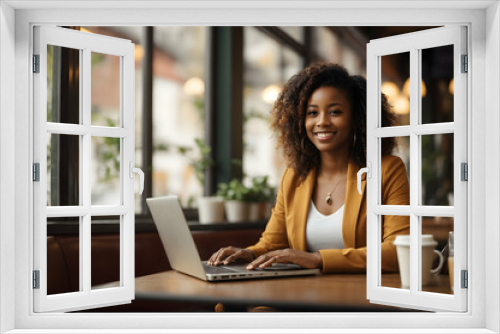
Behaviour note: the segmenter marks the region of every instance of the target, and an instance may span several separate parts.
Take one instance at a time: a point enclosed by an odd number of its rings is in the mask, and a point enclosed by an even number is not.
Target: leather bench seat
[[[47,237],[47,254],[48,294],[53,294],[79,291],[79,237],[74,235],[58,235]],[[105,234],[101,235],[93,235],[91,243],[91,286],[119,281],[120,265],[119,259],[120,243],[119,234]],[[250,228],[246,229],[207,231],[193,231],[192,234],[202,260],[206,260],[219,248],[227,246],[243,247],[251,245],[257,242],[263,230],[262,228]],[[150,232],[146,233],[135,233],[135,277],[157,273],[171,269],[170,265],[157,232]],[[213,306],[202,304],[176,303],[145,301],[132,301],[132,304],[91,310],[93,312],[111,311],[116,312],[156,312],[175,311],[184,312],[209,309]]]

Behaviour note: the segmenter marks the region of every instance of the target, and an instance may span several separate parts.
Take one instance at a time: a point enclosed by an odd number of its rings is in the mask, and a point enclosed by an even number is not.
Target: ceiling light
[[[280,87],[276,85],[269,85],[264,89],[262,93],[262,97],[263,101],[269,104],[274,104],[274,103],[278,97],[281,91],[281,87]]]
[[[203,80],[197,77],[192,77],[185,82],[183,88],[185,94],[194,96],[197,95],[202,95],[204,92],[204,84]]]

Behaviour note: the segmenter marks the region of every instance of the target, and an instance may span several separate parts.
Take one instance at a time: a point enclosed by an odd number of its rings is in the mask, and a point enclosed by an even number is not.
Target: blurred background
[[[147,175],[144,196],[136,196],[136,214],[145,214],[145,197],[177,194],[186,210],[196,207],[198,196],[215,194],[218,184],[237,177],[248,183],[252,177],[267,176],[270,184],[276,187],[285,166],[281,152],[276,149],[275,135],[269,130],[269,114],[274,101],[287,80],[309,64],[319,61],[327,61],[342,64],[352,74],[366,75],[366,44],[371,40],[431,28],[426,27],[208,27],[170,26],[159,27],[69,27],[78,30],[131,40],[135,45],[135,115],[136,163]],[[453,122],[453,63],[447,65],[454,50],[444,47],[423,54],[422,123]],[[444,153],[453,149],[452,135],[435,136],[423,136],[422,143],[429,157],[423,157],[424,192],[422,202],[429,205],[453,205],[452,165]],[[120,74],[120,62],[117,56],[92,53],[92,125],[119,126],[120,96],[116,89]],[[113,204],[119,194],[119,172],[116,168],[120,142],[96,140],[93,144],[93,200],[93,204]],[[400,125],[409,125],[409,53],[382,57],[382,90],[388,97]],[[196,162],[203,162],[203,150],[208,148],[206,156],[213,160],[204,173],[205,179],[197,178]],[[398,138],[399,148],[398,153],[409,167],[408,138]],[[48,184],[49,188],[64,192],[64,185]]]
[[[286,164],[281,153],[276,147],[276,137],[269,128],[270,111],[283,86],[293,75],[314,62],[323,61],[341,64],[353,75],[366,76],[366,46],[370,40],[409,33],[435,27],[209,27],[169,26],[149,27],[83,26],[65,28],[130,40],[135,46],[135,164],[145,172],[145,188],[142,195],[136,194],[135,263],[136,277],[169,270],[168,262],[145,202],[145,198],[174,194],[178,196],[202,258],[206,259],[215,250],[232,242],[234,246],[244,247],[257,241],[267,222],[263,217],[238,224],[199,225],[197,204],[200,197],[214,195],[222,182],[231,187],[233,179],[265,192],[266,201],[272,200]],[[47,51],[47,122],[80,124],[80,55],[78,51],[50,45]],[[421,50],[422,72],[419,124],[453,122],[453,47],[446,46]],[[79,291],[79,217],[52,218],[47,223],[50,294]],[[78,136],[48,134],[47,139],[47,206],[80,205],[79,147]],[[453,206],[453,134],[421,136],[421,205]],[[91,52],[91,125],[119,128],[121,104],[120,88],[121,64],[118,56]],[[115,138],[91,137],[91,205],[120,205],[120,140]],[[92,217],[92,286],[120,280],[120,216]],[[410,65],[409,52],[381,57],[381,91],[386,95],[396,117],[396,126],[409,126],[410,98]],[[421,217],[422,233],[433,234],[442,250],[453,227],[453,217]],[[409,137],[397,137],[398,146],[395,154],[401,157],[410,176]],[[152,311],[151,301],[145,302],[143,310],[136,301],[133,311]],[[179,305],[161,305],[157,310],[178,310]],[[62,248],[65,264],[56,261]],[[67,271],[67,282],[61,283],[62,271]],[[241,184],[235,183],[233,189],[241,189]]]

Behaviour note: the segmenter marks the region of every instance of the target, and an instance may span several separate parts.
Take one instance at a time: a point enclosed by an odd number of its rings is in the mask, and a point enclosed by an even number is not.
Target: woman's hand
[[[252,262],[247,266],[247,269],[263,268],[271,266],[274,263],[284,263],[282,264],[292,263],[308,269],[321,268],[322,266],[322,258],[318,251],[313,253],[301,251],[292,249],[285,249],[283,250],[278,250],[269,252],[261,256]]]
[[[230,246],[231,247],[225,247],[220,249],[211,256],[207,263],[212,266],[217,266],[222,264],[226,265],[232,262],[238,261],[239,262],[250,262],[255,259],[255,255],[254,255],[253,251]]]

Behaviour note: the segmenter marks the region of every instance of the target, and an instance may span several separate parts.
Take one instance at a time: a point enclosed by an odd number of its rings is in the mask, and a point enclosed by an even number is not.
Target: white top
[[[325,249],[343,249],[344,245],[342,237],[342,225],[344,205],[335,212],[329,215],[324,215],[317,210],[312,200],[311,201],[307,220],[306,233],[306,240],[307,250],[314,252]]]

